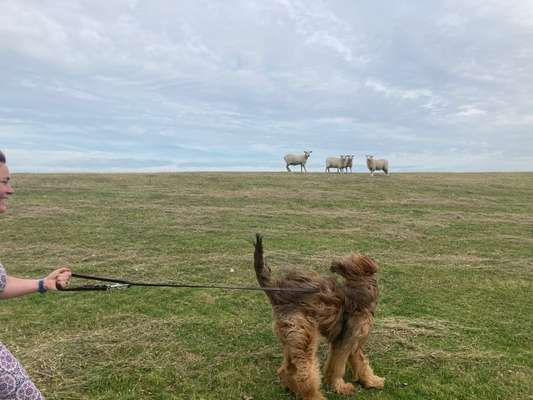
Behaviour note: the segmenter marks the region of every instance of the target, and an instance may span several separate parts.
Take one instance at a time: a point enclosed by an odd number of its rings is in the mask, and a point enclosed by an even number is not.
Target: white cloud
[[[421,98],[432,98],[433,96],[431,90],[425,89],[404,89],[388,85],[378,80],[372,79],[374,78],[370,78],[365,81],[365,86],[371,88],[376,92],[384,94],[387,97],[394,97],[403,99],[408,100],[417,100]]]
[[[316,32],[308,37],[306,41],[308,43],[313,43],[320,44],[333,50],[341,56],[348,63],[352,62],[354,58],[351,49],[345,45],[342,41],[326,32]]]
[[[484,115],[487,113],[485,110],[475,107],[477,106],[471,105],[464,105],[459,107],[460,111],[455,115],[469,117]]]
[[[322,157],[343,152],[403,153],[452,154],[451,147],[459,148],[466,154],[476,154],[483,142],[483,153],[495,156],[486,168],[510,166],[505,156],[511,153],[515,162],[528,168],[527,156],[532,155],[533,64],[532,35],[533,8],[529,2],[483,1],[393,4],[386,8],[380,3],[285,0],[273,2],[242,0],[230,3],[156,0],[150,3],[125,0],[52,2],[6,0],[0,3],[0,66],[4,75],[0,83],[0,146],[15,152],[14,159],[21,168],[42,169],[91,165],[96,169],[115,168],[190,168],[183,160],[212,156],[222,169],[259,165],[241,158],[254,153],[266,167],[279,165],[279,153],[313,147],[313,162],[322,167]],[[443,156],[437,159],[451,170],[469,167]],[[406,168],[427,168],[425,161],[415,156]],[[26,158],[36,147],[51,153]],[[128,158],[131,153],[141,154],[139,161]]]

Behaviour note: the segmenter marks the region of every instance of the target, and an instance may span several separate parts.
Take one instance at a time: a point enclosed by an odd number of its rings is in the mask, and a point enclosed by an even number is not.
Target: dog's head
[[[357,254],[352,254],[342,259],[333,261],[330,269],[334,273],[338,273],[346,279],[354,279],[375,274],[378,270],[377,264],[368,256]]]

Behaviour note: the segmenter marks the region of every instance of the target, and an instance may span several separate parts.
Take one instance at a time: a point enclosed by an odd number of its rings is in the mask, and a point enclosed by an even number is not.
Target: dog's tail
[[[255,237],[256,239],[254,243],[255,248],[254,255],[254,266],[258,283],[262,287],[269,287],[271,284],[271,271],[269,267],[268,267],[264,258],[262,239],[263,239],[262,234],[256,233]]]

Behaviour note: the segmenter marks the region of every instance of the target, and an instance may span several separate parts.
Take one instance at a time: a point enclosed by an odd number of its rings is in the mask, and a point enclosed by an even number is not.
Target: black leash
[[[232,286],[210,285],[175,284],[169,283],[153,283],[131,282],[126,280],[113,278],[93,276],[81,274],[72,273],[71,277],[81,278],[85,279],[112,283],[113,284],[88,285],[90,284],[76,287],[57,287],[58,290],[63,291],[100,291],[114,289],[126,289],[133,286],[156,287],[179,288],[195,288],[216,289],[239,290],[264,291],[279,292],[297,292],[310,293],[317,292],[319,289],[311,288],[290,288],[264,287],[242,287]]]

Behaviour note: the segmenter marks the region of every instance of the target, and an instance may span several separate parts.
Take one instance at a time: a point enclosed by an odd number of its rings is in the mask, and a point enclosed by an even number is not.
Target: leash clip
[[[115,284],[111,284],[107,285],[108,289],[126,289],[130,287],[132,285],[128,284],[118,283],[113,283]]]

